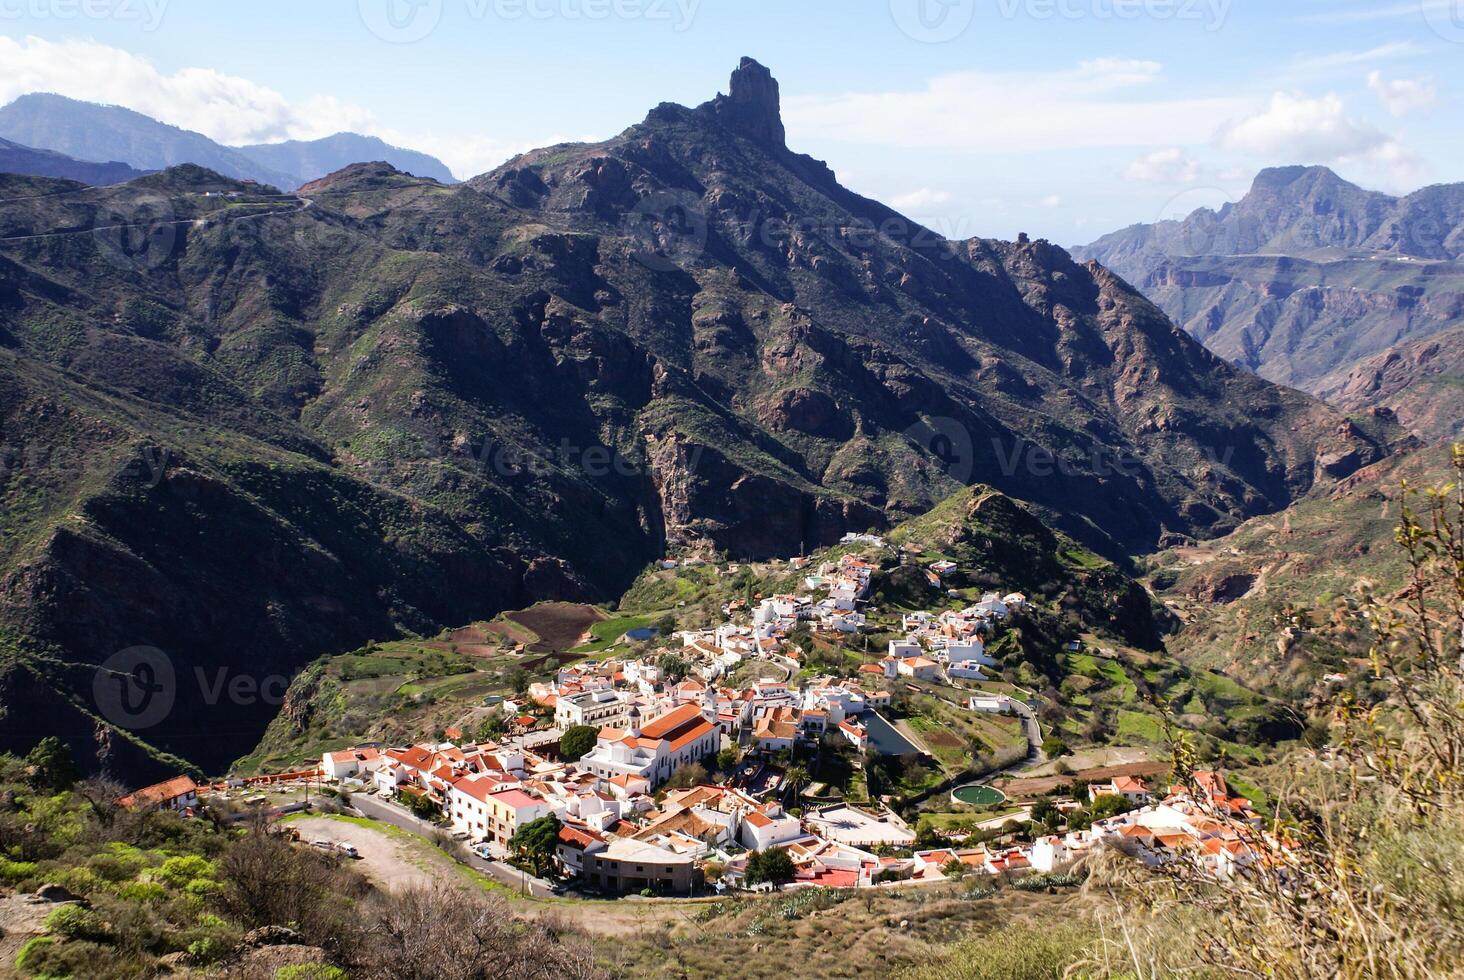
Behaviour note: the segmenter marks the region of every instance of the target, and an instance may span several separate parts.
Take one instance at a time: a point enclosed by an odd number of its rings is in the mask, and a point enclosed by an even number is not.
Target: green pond
[[[1001,803],[1006,799],[1005,794],[998,790],[987,786],[965,786],[954,791],[952,796],[955,801],[960,803],[977,806],[989,806]]]

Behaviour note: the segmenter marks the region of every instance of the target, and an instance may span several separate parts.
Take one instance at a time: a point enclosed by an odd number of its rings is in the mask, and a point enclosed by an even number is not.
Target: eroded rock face
[[[781,117],[779,85],[767,68],[750,58],[744,58],[731,78],[728,96],[719,96],[710,104],[713,112],[730,128],[760,143],[777,148],[784,148],[786,135]]]

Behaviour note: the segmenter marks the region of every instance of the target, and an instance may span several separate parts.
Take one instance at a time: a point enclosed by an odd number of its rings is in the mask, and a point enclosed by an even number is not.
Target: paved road
[[[422,836],[430,841],[433,831],[439,828],[418,818],[395,805],[364,794],[353,794],[351,802],[353,807],[366,816]],[[500,861],[488,861],[473,853],[464,863],[504,885],[521,891],[526,887],[530,895],[537,898],[555,897],[549,883],[525,874],[519,870]]]

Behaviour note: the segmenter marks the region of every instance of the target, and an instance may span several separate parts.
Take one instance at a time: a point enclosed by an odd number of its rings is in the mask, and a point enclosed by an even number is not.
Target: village
[[[1189,787],[1156,785],[1132,774],[1072,787],[1017,812],[1043,833],[1013,834],[998,814],[978,840],[956,828],[931,839],[878,796],[862,804],[828,797],[815,777],[835,764],[864,771],[885,757],[901,765],[923,755],[912,730],[887,718],[895,690],[959,689],[964,713],[1013,719],[1029,744],[1012,758],[1013,770],[1043,761],[1042,734],[1032,703],[995,679],[987,644],[1030,609],[1025,594],[989,592],[965,607],[898,613],[899,635],[845,677],[808,667],[800,632],[853,638],[869,627],[871,575],[880,567],[867,553],[888,547],[879,536],[851,535],[843,544],[862,546],[816,565],[805,557],[788,561],[803,587],[793,592],[728,601],[715,628],[674,631],[641,657],[608,656],[560,667],[548,678],[528,683],[520,696],[484,698],[493,738],[473,738],[452,727],[438,740],[404,746],[365,744],[321,754],[317,769],[267,778],[270,783],[306,781],[372,815],[438,827],[489,867],[518,869],[548,893],[589,897],[706,895],[738,890],[901,887],[979,875],[1012,877],[1062,873],[1095,849],[1111,844],[1150,866],[1198,855],[1209,872],[1223,878],[1255,858],[1260,818],[1219,772],[1199,771]],[[202,786],[184,777],[136,793],[129,802],[181,810],[240,789],[242,783]],[[972,783],[949,793],[956,803],[1002,801],[1002,792]],[[936,590],[956,565],[938,560],[921,569]]]

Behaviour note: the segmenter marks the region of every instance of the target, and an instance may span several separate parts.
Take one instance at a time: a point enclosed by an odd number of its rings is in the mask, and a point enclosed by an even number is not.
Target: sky
[[[249,0],[0,0],[0,104],[34,90],[125,106],[231,144],[314,138],[349,129],[437,155],[462,179],[489,170],[518,152],[559,141],[604,139],[641,120],[660,101],[695,105],[726,89],[729,74],[744,54],[765,63],[780,81],[789,146],[829,162],[846,186],[886,202],[951,238],[1033,236],[1075,246],[1127,225],[1178,216],[1242,196],[1259,168],[1272,165],[1325,164],[1366,187],[1402,194],[1431,183],[1464,181],[1464,0]]]

